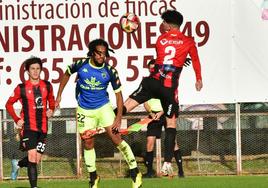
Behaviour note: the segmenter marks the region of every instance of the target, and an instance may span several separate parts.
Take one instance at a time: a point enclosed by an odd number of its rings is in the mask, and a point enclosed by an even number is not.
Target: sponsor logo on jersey
[[[100,87],[101,83],[100,81],[96,81],[96,78],[95,77],[91,77],[89,81],[89,79],[84,80],[84,81],[87,85],[80,84],[80,87],[87,90],[100,90],[105,89],[104,87]]]
[[[172,108],[172,104],[171,103],[168,107],[168,109],[167,114],[170,115],[171,113]]]
[[[167,44],[180,45],[184,44],[183,43],[183,41],[178,39],[176,40],[172,40],[162,39],[160,42],[162,46],[163,44],[163,46]]]

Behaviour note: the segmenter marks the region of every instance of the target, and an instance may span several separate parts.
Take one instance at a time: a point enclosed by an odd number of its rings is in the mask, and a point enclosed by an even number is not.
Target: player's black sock
[[[165,138],[164,142],[165,144],[165,148],[164,161],[167,162],[171,162],[172,156],[173,158],[173,153],[175,144],[176,130],[175,128],[167,128],[165,131]]]
[[[28,162],[28,176],[31,187],[31,188],[36,187],[37,187],[37,165],[36,163]]]
[[[28,167],[29,160],[28,162],[28,156],[25,157],[18,162],[18,166],[21,167]]]
[[[127,110],[125,106],[123,106],[123,110],[122,115],[125,115],[127,112]],[[117,108],[115,108],[114,111],[115,115],[117,115]]]
[[[94,181],[97,177],[97,172],[95,171],[91,172],[90,173],[90,182],[94,182]]]
[[[133,169],[130,169],[130,176],[134,182],[136,181],[136,177],[139,172],[138,168],[137,167]]]
[[[147,174],[151,174],[152,176],[153,170],[153,166],[152,168],[153,164],[153,151],[149,152],[146,152],[146,158],[144,159],[146,159],[145,163],[146,163],[147,170]]]
[[[174,150],[174,155],[178,168],[178,172],[179,176],[182,176],[180,177],[184,176],[183,168],[182,161],[182,154],[180,149],[179,149],[175,151]]]

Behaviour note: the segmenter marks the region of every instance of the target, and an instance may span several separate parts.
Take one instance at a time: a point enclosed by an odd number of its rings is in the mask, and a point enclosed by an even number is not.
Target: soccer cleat
[[[178,177],[180,178],[184,178],[185,177],[184,174],[179,174]]]
[[[98,188],[98,184],[100,180],[100,178],[98,175],[94,181],[90,181],[90,188]]]
[[[170,162],[164,162],[164,163],[161,169],[161,176],[168,176],[172,178],[174,174],[173,175],[173,170],[172,166]]]
[[[140,172],[136,174],[135,181],[132,180],[132,188],[140,188],[142,185],[142,176],[141,172]]]
[[[164,162],[163,166],[162,167],[160,172],[161,174],[161,176],[167,176],[168,175],[167,171],[167,167],[165,166],[167,166],[167,162]]]
[[[168,162],[167,167],[167,172],[168,176],[172,178],[174,174],[173,172],[173,168],[170,162],[169,164]]]
[[[18,171],[20,167],[18,165],[18,160],[14,159],[11,160],[12,167],[11,178],[12,180],[16,180],[18,175]]]
[[[178,171],[178,177],[180,178],[184,178],[185,177],[183,172]]]

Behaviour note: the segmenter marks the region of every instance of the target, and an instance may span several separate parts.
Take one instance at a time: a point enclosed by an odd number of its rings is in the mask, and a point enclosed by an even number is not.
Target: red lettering
[[[4,28],[4,35],[5,37],[2,36],[2,33],[0,33],[0,42],[5,52],[9,52],[9,33],[8,28],[6,25]]]
[[[45,30],[48,30],[48,26],[46,25],[38,25],[40,26],[36,26],[35,29],[39,31],[39,35],[40,35],[39,39],[40,43],[40,51],[45,51]]]
[[[82,45],[82,41],[81,39],[78,25],[72,25],[70,36],[69,41],[68,50],[72,50],[74,45],[77,45],[78,46],[78,50],[82,50],[83,49]]]
[[[108,43],[110,44],[111,48],[116,49],[120,48],[122,46],[123,42],[123,35],[122,31],[123,32],[120,27],[119,24],[115,23],[114,23],[109,27],[108,34],[109,32],[108,37]],[[116,45],[113,37],[114,36],[113,34],[115,29],[116,29],[119,36],[118,37],[118,41]]]
[[[63,26],[59,25],[52,25],[51,36],[52,41],[51,42],[52,47],[52,51],[56,51],[57,49],[57,41],[60,45],[60,49],[58,50],[65,51],[66,49],[65,44],[63,38],[65,34],[65,30]],[[59,34],[57,34],[57,31],[59,31]]]
[[[157,34],[151,30],[151,27],[155,27],[156,26],[156,22],[147,22],[146,25],[145,29],[146,41],[146,47],[149,48],[153,48],[155,47],[155,43],[152,43],[152,37],[156,37]],[[154,31],[156,30],[155,28]]]
[[[19,27],[15,26],[13,28],[13,38],[14,52],[18,52],[19,48],[18,50],[19,46],[19,44],[18,40],[19,42],[18,35],[18,28]]]
[[[131,77],[127,77],[126,80],[129,81],[133,81],[137,79],[139,71],[138,70],[137,66],[133,65],[132,62],[134,60],[138,60],[138,57],[136,56],[128,56],[127,67],[129,69],[133,70],[133,76]]]
[[[127,36],[127,49],[133,48],[132,47],[131,38],[133,39],[135,43],[137,48],[142,48],[142,38],[141,31],[141,27],[139,27],[136,31],[132,33],[128,33]]]
[[[86,45],[90,42],[90,38],[89,34],[91,30],[97,27],[97,24],[91,24],[87,26],[84,33],[84,40]]]
[[[28,26],[23,27],[22,32],[22,37],[29,43],[28,47],[22,47],[22,51],[24,52],[28,52],[32,50],[34,46],[34,41],[27,33],[28,31],[33,29],[33,27],[28,25]]]

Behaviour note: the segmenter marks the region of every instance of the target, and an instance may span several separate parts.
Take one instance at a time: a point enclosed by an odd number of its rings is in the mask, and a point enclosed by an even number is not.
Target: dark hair
[[[38,63],[39,64],[41,69],[42,69],[42,62],[40,58],[33,56],[27,59],[23,62],[24,64],[25,70],[29,71],[29,69],[30,65]]]
[[[101,39],[96,39],[92,41],[88,44],[88,50],[89,50],[87,54],[88,57],[91,57],[92,56],[94,51],[96,50],[96,46],[100,45],[106,47],[106,57],[110,57],[109,52],[110,51],[114,53],[115,52],[111,49],[110,49],[108,44],[105,40]]]
[[[174,24],[178,26],[180,26],[183,22],[183,15],[179,12],[175,10],[166,10],[166,11],[162,13],[161,18],[166,22],[169,24]]]
[[[155,64],[156,59],[155,61],[155,59],[151,59],[147,64],[149,66]]]

